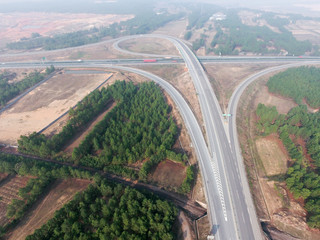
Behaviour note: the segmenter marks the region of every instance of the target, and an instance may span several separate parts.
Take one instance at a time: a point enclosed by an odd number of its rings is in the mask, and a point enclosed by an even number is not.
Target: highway
[[[262,239],[262,236],[256,214],[250,215],[248,209],[252,206],[248,206],[246,199],[252,195],[246,196],[242,190],[243,183],[240,178],[238,167],[234,158],[225,130],[220,107],[209,81],[200,63],[191,50],[180,41],[177,40],[180,45],[179,49],[186,62],[197,92],[205,124],[211,158],[206,161],[211,161],[215,174],[214,178],[220,188],[219,191],[219,198],[222,206],[220,209],[215,207],[215,215],[219,209],[225,218],[218,218],[219,227],[218,232],[221,236],[217,236],[218,239]],[[207,201],[218,201],[214,198]]]
[[[199,159],[200,167],[206,192],[210,221],[213,227],[211,233],[218,239],[228,239],[232,240],[239,239],[262,239],[262,232],[255,212],[250,193],[249,191],[249,195],[244,194],[243,186],[249,183],[240,177],[239,168],[236,158],[232,153],[230,144],[225,130],[220,107],[207,76],[198,60],[191,50],[180,40],[172,37],[160,35],[151,35],[171,40],[175,45],[181,54],[185,62],[196,89],[205,125],[208,142],[209,158]]]
[[[248,182],[247,180],[245,168],[238,139],[236,120],[237,116],[237,109],[239,100],[241,96],[249,84],[266,74],[280,70],[292,67],[297,67],[302,65],[311,64],[315,64],[315,62],[305,62],[303,63],[296,63],[283,65],[270,68],[266,69],[255,74],[251,76],[246,79],[240,84],[237,87],[234,91],[231,97],[228,105],[228,109],[227,113],[229,113],[232,115],[228,119],[228,127],[227,129],[232,153],[237,163],[237,167],[241,178],[241,182]],[[253,206],[248,209],[250,215],[254,215],[255,211],[253,203],[251,198],[247,198],[248,204],[249,206]],[[250,190],[248,184],[243,184],[242,188],[245,196],[250,196]]]
[[[143,63],[142,59],[124,59],[80,61],[60,61],[42,63],[38,62],[8,63],[0,64],[0,68],[46,67],[52,65],[59,67],[107,67],[137,73],[149,78],[156,82],[168,92],[177,106],[188,130],[198,158],[207,200],[210,220],[212,227],[212,233],[216,239],[262,239],[261,229],[255,211],[248,184],[237,137],[236,126],[236,107],[242,93],[247,85],[259,77],[270,72],[293,66],[303,65],[307,64],[305,59],[291,57],[287,58],[281,57],[253,57],[249,58],[241,57],[206,57],[201,60],[205,62],[233,63],[238,62],[279,62],[283,64],[288,61],[297,63],[270,68],[252,76],[238,86],[231,98],[227,113],[232,113],[231,121],[225,123],[222,117],[222,112],[208,79],[199,61],[190,49],[180,40],[169,36],[157,35],[145,35],[149,37],[160,37],[172,41],[181,53],[183,59],[170,55],[170,59],[159,58],[156,64],[160,63],[173,65],[172,58],[179,63],[184,61],[188,68],[196,89],[206,127],[207,143],[205,140],[200,127],[191,109],[178,91],[164,80],[150,73],[135,69],[117,65],[144,64],[155,64],[153,63]],[[317,63],[320,58],[309,58],[309,63]],[[142,36],[131,36],[124,39],[128,39]],[[157,54],[152,57],[162,57]]]

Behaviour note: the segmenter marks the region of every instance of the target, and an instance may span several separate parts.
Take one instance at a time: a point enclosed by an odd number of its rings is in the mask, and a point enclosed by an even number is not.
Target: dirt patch
[[[1,173],[0,171],[0,185],[1,183],[1,182],[7,178],[8,176],[8,174],[6,173]]]
[[[134,52],[140,53],[168,55],[179,55],[179,53],[175,46],[169,41],[164,39],[154,38],[140,38],[136,39],[132,39],[121,42],[119,45],[121,48]]]
[[[320,26],[320,22],[319,21],[309,20],[297,20],[297,21],[290,23],[287,27],[288,30],[291,31],[294,36],[298,40],[302,41],[307,40],[311,41],[311,43],[316,44],[320,44],[320,39],[319,41],[320,34],[319,30]]]
[[[8,239],[16,240],[20,240],[25,239],[28,235],[32,234],[35,230],[39,228],[49,220],[53,217],[54,213],[58,210],[65,204],[70,201],[77,192],[82,191],[90,184],[90,180],[71,179],[66,180],[58,180],[55,182],[47,196],[38,203],[22,220],[14,229],[9,235]]]
[[[259,155],[264,166],[267,176],[271,176],[281,174],[285,174],[287,170],[287,163],[288,159],[286,153],[284,153],[278,144],[278,138],[275,136],[271,136],[267,138],[261,138],[256,140],[256,145],[258,152]]]
[[[0,187],[0,226],[3,226],[9,222],[9,220],[6,216],[7,206],[11,203],[12,199],[21,199],[18,194],[20,188],[26,187],[28,180],[31,178],[29,177],[13,176],[9,176],[1,182]]]
[[[0,13],[1,22],[0,27],[1,37],[0,46],[8,42],[15,41],[25,37],[30,38],[31,34],[36,32],[43,36],[52,36],[52,35],[70,32],[74,32],[80,30],[87,30],[96,27],[98,28],[103,26],[107,26],[113,23],[127,20],[134,17],[133,15],[115,15],[109,14],[105,15],[101,14],[92,14],[82,13],[78,14],[70,13],[51,13],[37,12],[21,13],[16,12],[12,13]]]
[[[267,175],[280,175],[286,171],[286,160],[289,159],[285,149],[276,135],[273,135],[254,141],[258,136],[255,127],[255,110],[258,102],[266,103],[259,99],[264,91],[265,84],[269,76],[265,76],[261,80],[250,85],[240,99],[240,104],[238,110],[237,120],[238,130],[242,152],[246,167],[250,186],[259,218],[263,221],[268,221],[271,226],[287,234],[287,239],[294,239],[290,236],[298,237],[302,239],[320,239],[320,235],[318,231],[313,231],[309,229],[306,223],[306,213],[299,203],[292,198],[287,190],[284,182],[281,182],[281,178],[268,178]],[[280,110],[284,113],[289,110],[291,102],[287,107]],[[276,96],[270,95],[270,102],[273,102]],[[282,101],[279,105],[289,103]]]
[[[198,238],[200,240],[207,240],[207,236],[210,234],[212,229],[211,230],[212,225],[211,227],[208,216],[206,216],[196,221],[197,226]]]
[[[113,84],[118,80],[122,81],[122,80],[135,82],[136,83],[144,82],[145,81],[149,81],[148,79],[136,74],[125,72],[120,71],[118,72],[113,69],[103,69],[103,71],[107,71],[111,73],[113,73],[112,74],[111,78],[107,79],[109,80],[101,86],[100,89],[104,87],[108,87],[108,86]],[[67,113],[67,115],[60,119],[43,132],[46,136],[51,136],[55,134],[59,133],[66,124],[69,119],[69,115]],[[91,69],[80,68],[82,69],[71,69],[73,70],[77,70],[81,71],[90,70],[90,71],[95,70],[100,71],[102,70],[98,68],[96,69],[89,68]]]
[[[90,74],[86,75],[66,74],[59,74],[55,76],[29,93],[14,105],[0,115],[0,130],[1,134],[0,138],[0,142],[15,145],[19,136],[29,134],[35,131],[39,131],[66,111],[73,106],[111,75],[107,73],[105,74]]]
[[[179,211],[178,218],[177,216],[179,223],[180,227],[180,231],[179,231],[177,239],[182,240],[191,240],[196,239],[195,234],[192,228],[192,226],[190,222],[190,219],[186,217],[186,215],[183,211]]]
[[[9,83],[18,82],[22,80],[24,78],[29,74],[35,70],[31,69],[0,69],[0,74],[2,74],[9,75],[10,77]]]
[[[153,32],[155,34],[163,34],[172,36],[176,37],[183,38],[186,28],[186,19],[181,19],[181,20],[170,22],[169,23]]]
[[[90,131],[93,129],[95,125],[103,119],[105,115],[109,112],[116,106],[116,102],[112,102],[105,107],[108,109],[101,114],[95,119],[90,123],[89,123],[87,128],[82,132],[80,132],[73,138],[75,139],[64,151],[71,154],[74,148],[79,146],[79,145]]]
[[[204,66],[207,73],[210,81],[219,101],[222,110],[226,110],[228,105],[229,100],[233,92],[238,85],[247,78],[255,73],[259,72],[266,68],[273,66],[272,64],[248,64],[250,63],[243,64],[205,64]]]
[[[268,106],[275,106],[280,114],[286,114],[294,107],[298,106],[292,99],[286,98],[284,97],[271,94],[268,91],[268,87],[266,86],[262,86],[260,91],[259,94],[255,100],[255,107],[257,107],[259,103],[262,103]]]
[[[168,160],[166,160],[159,163],[149,180],[151,182],[155,182],[159,186],[167,187],[169,188],[178,189],[181,185],[186,175],[186,167],[181,164],[182,163],[178,163]]]

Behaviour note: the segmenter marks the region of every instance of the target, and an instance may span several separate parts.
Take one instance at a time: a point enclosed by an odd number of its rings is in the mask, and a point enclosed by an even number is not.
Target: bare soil
[[[277,110],[280,114],[287,114],[293,107],[298,106],[292,99],[287,98],[269,93],[268,91],[268,87],[266,86],[261,86],[261,90],[259,93],[259,94],[255,100],[255,107],[256,105],[256,108],[259,103],[263,103],[268,106],[276,106]]]
[[[198,239],[201,240],[207,240],[207,236],[211,233],[211,227],[208,216],[206,216],[198,220],[197,221],[197,225]]]
[[[186,176],[186,168],[183,164],[175,162],[169,160],[165,160],[158,164],[154,172],[150,176],[148,180],[151,182],[156,182],[157,186],[164,187],[168,189],[173,189],[177,190],[181,185],[183,181]]]
[[[266,175],[271,176],[281,174],[285,174],[287,170],[287,163],[288,159],[286,154],[288,153],[282,151],[278,144],[278,136],[268,136],[270,137],[257,139],[255,143],[256,143],[257,150],[266,171]]]
[[[279,112],[285,113],[296,105],[290,100],[279,98],[278,97],[267,93],[265,84],[269,76],[266,76],[259,81],[250,85],[241,97],[237,120],[238,124],[238,131],[243,155],[247,170],[248,177],[252,195],[253,195],[259,218],[264,221],[270,221],[270,225],[284,233],[279,234],[279,231],[274,231],[276,237],[281,235],[281,239],[293,239],[291,236],[301,239],[320,239],[320,233],[309,229],[306,223],[306,212],[300,202],[293,199],[284,182],[277,180],[270,180],[267,176],[281,175],[286,172],[287,163],[289,156],[277,135],[272,135],[265,138],[257,138],[257,133],[255,127],[255,110],[259,102],[265,103],[268,102],[272,105],[276,106]]]
[[[35,70],[31,69],[0,69],[0,74],[4,74],[8,76],[9,76],[9,83],[19,82],[20,81],[24,78],[29,74]],[[41,71],[41,69],[39,70],[38,68],[38,71]]]
[[[30,177],[13,176],[9,176],[1,182],[0,187],[0,226],[3,226],[9,222],[9,220],[6,216],[7,206],[11,203],[12,199],[21,199],[18,195],[19,189],[25,187]],[[6,175],[2,175],[3,178]]]
[[[182,240],[191,240],[196,239],[195,236],[195,234],[193,230],[191,225],[190,220],[183,211],[179,211],[178,217],[177,217],[180,224],[180,231],[179,231],[177,239]]]
[[[109,14],[105,15],[101,14],[93,14],[81,13],[77,14],[71,13],[66,14],[64,13],[50,13],[38,12],[20,13],[17,12],[13,13],[0,13],[1,22],[0,27],[1,36],[0,47],[5,45],[7,42],[16,41],[24,37],[30,38],[32,33],[38,33],[43,36],[50,36],[63,33],[72,32],[80,30],[87,30],[96,27],[98,28],[103,26],[107,26],[113,23],[127,20],[134,17],[133,15],[115,15]]]
[[[55,182],[47,196],[38,203],[34,208],[30,209],[28,213],[22,220],[10,233],[7,237],[7,239],[18,240],[22,240],[39,228],[49,220],[53,217],[54,213],[61,208],[65,204],[71,200],[77,192],[83,191],[90,184],[90,180],[72,179],[66,180],[58,180]]]
[[[100,88],[106,87],[113,84],[115,81],[120,80],[132,81],[137,83],[140,82],[147,81],[149,80],[145,78],[136,74],[118,71],[116,71],[112,69],[104,69],[103,70],[109,72],[107,73],[112,73],[112,75],[108,80],[107,82],[103,84]],[[46,136],[51,136],[58,133],[62,130],[63,126],[65,126],[69,118],[68,114],[56,122],[43,132]],[[90,71],[95,70],[100,71],[103,69],[88,69],[82,68],[80,69],[71,69],[73,70],[77,70],[81,71],[90,70]]]
[[[272,64],[265,64],[255,63],[251,64],[247,63],[244,64],[241,63],[237,64],[206,64],[204,65],[206,73],[208,74],[209,79],[221,106],[222,110],[226,110],[228,105],[229,100],[233,92],[238,85],[247,78],[255,73],[259,72],[266,68],[273,66]]]
[[[179,55],[179,53],[175,46],[169,41],[164,39],[154,38],[140,38],[136,39],[132,39],[121,42],[119,45],[121,48],[134,52],[140,53],[168,55]]]
[[[239,12],[239,16],[243,24],[251,26],[265,26],[269,28],[273,31],[277,33],[280,33],[279,29],[276,27],[269,25],[265,19],[256,19],[256,18],[261,16],[261,14],[257,14],[256,12],[252,12],[247,10],[244,10]]]
[[[291,31],[295,38],[300,41],[307,40],[311,41],[311,43],[316,44],[320,44],[320,39],[319,41],[320,33],[319,29],[320,27],[320,23],[319,21],[309,20],[298,20],[294,23],[292,23],[286,28],[290,31]]]
[[[22,135],[27,135],[35,131],[39,131],[65,112],[79,101],[106,79],[110,76],[110,72],[105,74],[92,74],[84,75],[62,74],[58,74],[32,91],[10,108],[0,115],[0,130],[1,134],[0,138],[0,142],[7,144],[16,145],[18,138]]]
[[[155,34],[163,34],[172,36],[180,38],[184,38],[183,37],[185,33],[187,21],[186,19],[182,19],[180,20],[171,22],[153,32]]]

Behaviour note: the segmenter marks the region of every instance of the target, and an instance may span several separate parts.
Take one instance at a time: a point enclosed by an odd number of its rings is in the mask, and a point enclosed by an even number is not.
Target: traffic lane
[[[208,150],[204,141],[202,133],[200,128],[195,118],[191,121],[189,116],[194,116],[190,109],[190,113],[182,114],[186,117],[185,121],[188,123],[192,122],[196,126],[197,131],[193,134],[191,130],[191,136],[193,140],[194,138],[195,147],[200,154],[199,155],[200,164],[203,165],[204,172],[203,170],[204,185],[211,184],[205,188],[208,189],[208,196],[213,197],[209,199],[209,203],[211,215],[211,219],[213,226],[213,231],[217,231],[215,233],[218,239],[234,239],[233,233],[229,231],[231,225],[226,225],[218,224],[224,219],[222,210],[220,211],[221,208],[220,201],[210,200],[215,198],[219,199],[219,196],[215,181],[212,177],[213,175],[212,169],[208,161],[203,160],[206,159],[210,159],[210,154],[209,156]],[[185,106],[181,108],[181,101],[176,99],[177,93],[173,93],[172,90],[167,88],[168,83],[162,81],[161,84],[169,94],[173,96],[174,100],[178,103],[179,108],[184,110],[188,108],[188,106],[183,104]],[[150,74],[146,74],[147,77],[151,78],[153,76]],[[156,81],[160,79],[152,79]],[[199,141],[202,144],[198,145]],[[136,71],[137,73],[140,72],[141,71]]]
[[[207,124],[213,121],[210,114],[210,109],[208,101],[207,103],[207,98],[203,95],[207,95],[206,94],[211,96],[211,94],[208,88],[202,90],[202,86],[200,82],[201,77],[196,77],[198,78],[193,78],[197,81],[195,83],[198,88],[201,93],[199,97],[201,102],[203,103],[202,106],[203,113],[207,123],[206,125],[207,129],[207,135],[209,139],[209,143],[211,151],[211,153],[215,152],[216,154],[220,156],[221,155],[219,150],[215,148],[215,144],[213,144],[218,142],[215,135],[215,131],[212,124]],[[232,239],[237,239],[236,234],[237,231],[233,221],[234,221],[233,212],[230,199],[228,196],[228,192],[227,189],[228,189],[226,181],[225,176],[221,176],[219,173],[219,176],[221,181],[223,192],[224,202],[225,202],[227,218],[229,223],[228,226],[229,237]],[[200,66],[198,66],[194,68],[195,69],[200,70]],[[219,170],[220,164],[216,163]],[[229,230],[234,229],[234,232]],[[221,196],[219,194],[219,200]]]

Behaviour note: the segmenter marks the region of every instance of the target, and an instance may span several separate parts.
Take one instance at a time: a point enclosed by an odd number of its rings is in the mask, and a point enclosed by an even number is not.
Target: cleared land
[[[277,135],[273,135],[253,141],[256,137],[255,126],[256,122],[255,111],[259,102],[269,105],[275,105],[280,113],[287,113],[292,107],[296,106],[292,100],[282,98],[269,94],[265,86],[267,80],[271,75],[263,77],[260,82],[254,83],[249,86],[246,91],[241,97],[237,120],[238,124],[238,129],[243,155],[247,168],[248,176],[258,215],[260,219],[270,220],[267,223],[272,236],[276,236],[280,239],[291,239],[289,235],[308,240],[320,239],[320,233],[317,231],[310,231],[306,223],[306,212],[300,204],[293,198],[291,194],[286,188],[286,184],[281,179],[281,175],[286,172],[286,164],[289,157],[285,149]],[[271,229],[274,227],[279,230]],[[280,176],[279,178],[271,176]]]
[[[13,176],[8,176],[3,180],[0,185],[0,226],[3,226],[9,222],[9,220],[6,216],[7,206],[11,203],[12,199],[21,199],[18,195],[19,189],[25,187],[27,183],[30,178],[29,177]],[[4,177],[2,173],[2,177]]]
[[[70,74],[58,74],[48,81],[32,91],[6,111],[1,114],[0,121],[0,142],[5,144],[16,145],[18,138],[22,135],[26,135],[42,129],[86,96],[90,92],[110,76],[110,72],[103,74],[88,74],[84,75]]]
[[[182,19],[180,20],[171,22],[153,32],[155,34],[163,34],[178,37],[183,38],[183,37],[185,33],[187,21],[186,19]]]
[[[149,80],[139,75],[131,73],[123,72],[120,71],[118,72],[112,69],[103,69],[103,71],[106,71],[112,73],[112,75],[108,80],[108,81],[103,84],[100,88],[105,87],[111,85],[116,82],[114,81],[121,80],[132,81],[137,83]],[[43,132],[46,136],[51,136],[54,134],[59,133],[66,124],[69,118],[68,114],[56,122]],[[75,71],[79,70],[80,72],[87,70],[91,71],[94,70],[98,71],[102,71],[102,69],[72,69]]]
[[[132,39],[121,42],[119,45],[122,48],[133,52],[142,53],[152,54],[171,55],[179,55],[178,51],[173,44],[169,41],[164,39],[154,38],[139,38],[137,39]]]
[[[90,184],[90,180],[71,179],[66,180],[57,180],[52,187],[50,191],[47,196],[38,203],[22,220],[14,229],[10,234],[7,239],[17,240],[21,240],[25,239],[28,235],[32,234],[36,229],[41,227],[44,224],[51,218],[53,217],[54,213],[58,210],[65,204],[70,201],[77,192],[82,191]]]
[[[29,38],[31,34],[36,32],[43,36],[50,36],[57,34],[90,29],[94,27],[108,26],[109,25],[116,22],[125,21],[133,17],[133,15],[116,15],[110,14],[106,15],[98,14],[92,14],[82,13],[78,14],[70,13],[66,14],[62,13],[52,13],[30,12],[28,13],[0,13],[1,22],[0,27],[1,38],[0,43],[0,47],[3,47],[8,42],[19,40],[21,38],[25,37]]]
[[[212,86],[219,101],[222,110],[227,109],[228,103],[231,96],[236,87],[244,80],[250,76],[266,68],[273,66],[272,64],[262,64],[258,63],[248,64],[250,63],[243,64],[205,64],[204,66],[207,73]]]
[[[182,183],[186,175],[186,167],[181,164],[182,163],[177,163],[169,160],[165,160],[158,164],[155,170],[152,174],[149,179],[149,181],[154,182],[159,186],[163,186],[168,187],[174,189],[178,189],[178,188]]]
[[[320,44],[320,23],[319,21],[307,20],[298,20],[294,23],[292,23],[286,28],[290,31],[291,31],[294,36],[295,37],[299,40],[308,40],[314,44]]]
[[[261,138],[256,140],[256,146],[260,157],[266,171],[267,176],[271,176],[281,174],[285,174],[287,170],[287,160],[286,152],[284,152],[284,148],[281,148],[277,136],[271,136],[267,138]]]

